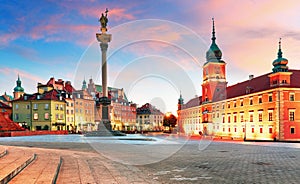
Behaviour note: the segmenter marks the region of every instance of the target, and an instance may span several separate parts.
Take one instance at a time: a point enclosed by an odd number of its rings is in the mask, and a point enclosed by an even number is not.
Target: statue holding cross
[[[103,12],[99,20],[99,21],[101,24],[101,30],[105,29],[106,32],[107,30],[106,26],[107,27],[108,18],[107,17],[108,10],[106,7],[105,15],[105,17]]]

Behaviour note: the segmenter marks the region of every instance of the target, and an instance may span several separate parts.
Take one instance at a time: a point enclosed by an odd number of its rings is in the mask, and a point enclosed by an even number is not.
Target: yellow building
[[[26,126],[31,130],[66,130],[66,121],[65,117],[66,103],[62,95],[56,90],[52,90],[42,94],[36,93],[31,95],[29,94],[25,94],[18,99],[12,102],[13,110],[13,121],[18,122]]]

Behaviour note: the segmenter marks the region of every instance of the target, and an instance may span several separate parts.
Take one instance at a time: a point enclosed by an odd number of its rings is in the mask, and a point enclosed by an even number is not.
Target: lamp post
[[[244,135],[244,142],[246,140],[246,136],[247,130],[246,129],[247,125],[246,124],[247,120],[245,118],[244,128],[244,132],[245,130]]]

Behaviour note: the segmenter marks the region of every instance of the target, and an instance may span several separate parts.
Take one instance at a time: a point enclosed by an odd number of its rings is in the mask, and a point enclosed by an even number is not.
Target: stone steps
[[[21,172],[11,180],[12,183],[17,184],[23,184],[26,180],[26,184],[43,183],[55,183],[61,161],[61,159],[59,155],[45,152],[46,153],[38,153],[36,159],[28,166]]]
[[[6,155],[7,153],[7,149],[3,147],[0,147],[0,158]]]
[[[10,148],[4,156],[0,158],[0,183],[6,183],[9,181],[20,172],[33,161],[36,157],[36,155],[29,151],[25,151],[21,149],[15,148]]]

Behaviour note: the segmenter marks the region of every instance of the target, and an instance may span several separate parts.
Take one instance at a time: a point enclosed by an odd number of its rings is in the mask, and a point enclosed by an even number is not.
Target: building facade
[[[162,112],[152,105],[148,103],[147,103],[142,106],[138,108],[137,109],[137,116],[136,114],[137,119],[136,126],[138,131],[159,131],[163,130],[163,121],[164,115]]]
[[[202,96],[191,99],[188,103],[184,104],[181,96],[178,101],[178,121],[180,132],[187,134],[198,134],[211,135],[221,137],[229,137],[233,139],[258,140],[300,141],[300,83],[296,81],[300,80],[300,70],[292,70],[287,68],[288,60],[282,57],[281,42],[280,40],[277,58],[273,62],[273,67],[272,72],[256,77],[250,75],[248,80],[239,83],[231,86],[227,86],[226,75],[226,64],[222,59],[222,53],[216,43],[215,30],[213,21],[212,43],[206,54],[206,62],[203,66]]]
[[[134,131],[136,128],[136,104],[131,102],[129,102],[123,89],[114,88],[112,87],[108,87],[108,97],[111,101],[111,105],[109,107],[109,118],[113,130],[126,131]],[[97,85],[92,81],[94,80],[90,79],[88,84],[85,83],[85,79],[83,82],[82,89],[86,89],[89,94],[93,96],[96,102],[95,116],[95,120],[98,124],[101,120],[102,110],[101,106],[98,102],[97,104],[99,98],[102,97],[102,87],[101,85]]]
[[[66,130],[66,123],[65,114],[66,104],[64,99],[60,92],[56,90],[52,90],[41,94],[37,93],[33,94],[25,94],[21,97],[17,99],[12,101],[13,115],[13,121],[18,123],[26,127],[31,130]]]

